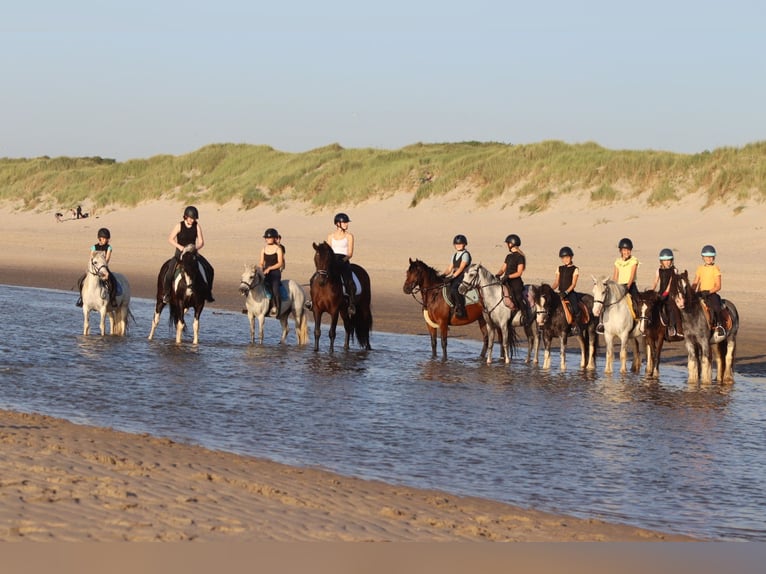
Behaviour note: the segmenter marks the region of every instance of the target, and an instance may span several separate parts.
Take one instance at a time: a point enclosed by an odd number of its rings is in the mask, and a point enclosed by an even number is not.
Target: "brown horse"
[[[581,323],[577,325],[579,332],[575,335],[571,335],[571,328],[561,298],[549,284],[543,284],[536,289],[535,303],[538,325],[541,331],[544,347],[544,356],[543,369],[549,369],[551,361],[551,349],[553,337],[558,337],[560,345],[560,370],[566,370],[566,349],[568,337],[572,336],[577,339],[581,353],[580,368],[595,369],[595,357],[597,349],[597,336],[595,331],[597,322],[592,313],[593,299],[590,294],[577,294],[580,302],[585,308],[581,313]]]
[[[655,290],[647,289],[639,294],[636,307],[639,317],[638,327],[644,338],[647,358],[646,369],[646,378],[658,378],[660,358],[666,334],[666,327],[663,323],[661,317],[663,302],[659,294]]]
[[[404,294],[410,294],[414,297],[420,292],[424,318],[431,337],[432,357],[436,358],[436,337],[438,329],[441,336],[442,360],[447,360],[447,338],[449,326],[462,326],[478,321],[483,340],[483,347],[481,353],[481,359],[486,357],[488,346],[488,330],[483,311],[483,307],[479,302],[466,305],[466,318],[456,318],[452,305],[445,299],[444,288],[448,284],[444,276],[439,274],[436,270],[419,260],[410,260],[403,288]],[[498,331],[498,340],[502,340],[502,334]]]
[[[314,336],[315,343],[314,350],[318,351],[321,332],[321,318],[324,313],[328,313],[331,318],[329,334],[330,342],[330,352],[334,352],[334,344],[338,319],[342,317],[346,334],[344,348],[348,351],[351,338],[355,337],[362,348],[371,351],[370,336],[373,320],[371,310],[371,287],[369,275],[363,268],[355,264],[351,264],[352,273],[359,281],[355,301],[355,313],[349,316],[348,297],[344,292],[340,264],[330,245],[325,241],[320,244],[312,243],[315,251],[314,260],[316,270],[310,281],[311,307],[313,311],[315,323]]]
[[[198,344],[199,338],[199,319],[205,304],[209,289],[205,283],[199,268],[199,263],[194,245],[187,245],[181,253],[177,262],[174,258],[166,261],[161,268],[157,280],[157,289],[155,311],[151,329],[148,339],[152,340],[159,322],[160,315],[165,305],[163,300],[165,276],[171,264],[176,264],[170,296],[169,307],[171,325],[175,324],[176,330],[176,343],[182,343],[182,333],[185,329],[184,315],[188,309],[194,308],[193,337],[193,344]]]

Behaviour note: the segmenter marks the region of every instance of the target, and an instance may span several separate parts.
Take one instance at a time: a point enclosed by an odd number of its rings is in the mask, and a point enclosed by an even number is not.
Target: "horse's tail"
[[[298,341],[298,345],[303,345],[307,344],[309,339],[308,328],[308,315],[305,309],[301,309],[300,316],[298,322],[296,326],[296,334]]]
[[[370,335],[372,328],[373,320],[371,311],[369,305],[359,305],[351,321],[351,338],[355,337],[360,346],[367,350],[371,350],[370,339]]]
[[[516,348],[518,341],[517,334],[515,329],[513,325],[513,315],[509,318],[507,326],[508,338],[508,349],[509,359],[512,359],[515,353]]]

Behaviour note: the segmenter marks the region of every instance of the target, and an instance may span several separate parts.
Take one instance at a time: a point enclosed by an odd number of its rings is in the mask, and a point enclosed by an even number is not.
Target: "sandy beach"
[[[26,540],[403,541],[471,541],[680,540],[684,539],[628,526],[547,514],[484,500],[349,478],[316,469],[297,468],[182,444],[165,439],[77,425],[47,416],[0,411],[0,540]],[[520,234],[527,261],[526,283],[551,282],[562,244],[572,246],[584,282],[580,291],[590,291],[590,276],[610,275],[620,237],[632,237],[641,264],[637,281],[640,288],[651,287],[660,248],[673,248],[677,267],[693,271],[700,262],[699,249],[705,243],[715,244],[724,276],[723,295],[737,303],[741,317],[737,368],[764,374],[766,321],[756,302],[766,271],[751,260],[765,242],[762,205],[750,205],[736,214],[732,206],[721,205],[701,210],[702,198],[687,197],[671,209],[649,209],[639,203],[597,206],[578,204],[573,196],[545,213],[524,216],[511,206],[478,207],[459,196],[429,200],[409,209],[410,197],[401,193],[383,201],[346,207],[357,242],[354,260],[366,268],[372,277],[374,331],[426,333],[418,303],[401,291],[408,258],[420,258],[441,271],[452,253],[451,237],[464,232],[475,261],[499,269],[507,250],[502,240],[509,233]],[[111,268],[128,276],[135,297],[154,297],[159,265],[173,253],[165,238],[185,207],[178,202],[164,201],[94,212],[88,219],[56,221],[53,212],[24,212],[4,205],[0,276],[0,283],[72,290],[85,267],[89,248],[101,226],[110,228],[114,252]],[[306,284],[313,270],[313,242],[323,241],[331,229],[333,210],[312,211],[301,205],[243,211],[236,205],[198,204],[206,239],[204,253],[216,268],[215,307],[239,311],[243,303],[237,289],[243,264],[258,262],[264,228],[278,227],[287,249],[287,268],[283,276]],[[668,346],[664,360],[685,365],[685,349],[678,343]],[[452,336],[476,337],[479,331],[474,326],[455,329]],[[131,336],[146,336],[150,325],[138,325]]]

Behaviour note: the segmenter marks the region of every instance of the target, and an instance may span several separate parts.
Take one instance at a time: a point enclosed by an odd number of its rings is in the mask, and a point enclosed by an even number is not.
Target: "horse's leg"
[[[640,372],[641,364],[641,345],[639,339],[639,335],[629,333],[629,340],[632,339],[633,343],[633,362],[631,367],[631,371],[635,373]]]
[[[604,373],[609,374],[613,373],[613,364],[614,360],[613,353],[614,336],[610,333],[605,333],[604,337],[605,337],[606,348]]]
[[[288,314],[286,313],[281,315],[280,320],[282,328],[282,335],[280,340],[280,344],[284,344],[286,340],[288,333],[289,328],[288,325]]]
[[[620,373],[627,373],[627,365],[628,347],[627,347],[629,336],[627,334],[620,336],[620,349],[619,353],[620,363]]]
[[[656,342],[652,336],[647,331],[644,336],[646,359],[646,367],[645,376],[650,378],[654,376],[653,374],[655,357],[655,348]]]
[[[687,351],[687,362],[688,382],[697,384],[699,381],[699,368],[696,353],[696,344],[693,337],[687,332],[685,343]]]
[[[336,310],[331,316],[331,322],[329,330],[330,348],[330,352],[334,354],[334,344],[336,336],[337,326],[339,315],[339,310]]]
[[[580,364],[580,369],[586,368],[587,362],[587,355],[586,340],[585,342],[586,335],[583,335],[581,330],[581,334],[577,336],[578,343],[580,348],[581,357]]]
[[[440,324],[439,330],[440,332],[442,352],[442,361],[447,361],[447,348],[448,326],[448,320],[443,320]],[[483,330],[485,345],[486,346],[487,335],[486,328],[486,324],[483,325]]]
[[[534,359],[533,360],[534,364],[539,364],[539,354],[540,336],[541,336],[539,328],[535,326],[531,327],[533,339],[533,355]]]
[[[654,378],[659,378],[660,364],[660,360],[661,354],[664,344],[664,336],[660,330],[656,336],[655,353],[653,365],[653,369],[652,373]]]
[[[99,311],[100,315],[100,324],[99,322],[101,336],[104,336],[106,333],[106,317],[107,313],[106,308],[103,304]]]
[[[731,338],[729,338],[725,341],[726,347],[724,374],[722,382],[725,384],[731,384],[734,382],[733,371],[733,366],[735,354],[736,340],[735,336],[730,335]]]
[[[543,349],[544,347],[543,356],[543,366],[542,368],[546,370],[550,369],[551,357],[552,338],[552,334],[549,329],[542,329]]]
[[[86,305],[83,305],[83,315],[84,319],[83,326],[83,335],[85,336],[89,335],[90,328],[89,319],[89,311]]]
[[[432,354],[432,359],[435,359],[437,356],[437,329],[431,326],[432,325],[427,325],[430,337],[431,342]]]
[[[148,337],[149,341],[153,339],[156,329],[159,323],[160,319],[161,312],[165,305],[161,300],[158,300],[155,307],[155,312],[153,318],[149,336]]]
[[[560,348],[560,371],[566,371],[566,358],[567,338],[566,331],[559,334]]]
[[[319,351],[319,342],[321,334],[321,316],[322,312],[317,309],[316,304],[313,309],[315,323],[314,332],[314,343],[315,341],[314,349],[315,353]]]
[[[712,384],[712,374],[711,351],[709,343],[706,338],[701,345],[700,362],[700,382],[703,384]]]
[[[482,334],[483,346],[480,354],[480,358],[485,358],[489,349],[489,335],[486,321],[482,315],[477,320]],[[446,354],[446,342],[449,320],[446,320],[444,324],[445,326],[442,333],[443,345]]]
[[[259,344],[263,346],[264,340],[264,331],[265,315],[261,314],[257,316],[258,324],[258,336]]]
[[[510,330],[509,321],[504,321],[499,328],[501,336],[502,346],[504,361],[506,365],[510,364],[511,359],[510,354]]]
[[[176,343],[179,344],[182,342],[182,333],[185,326],[183,315],[180,315],[176,322]]]
[[[248,310],[248,318],[250,334],[250,341],[253,345],[255,341],[255,316],[252,312]]]
[[[496,336],[495,328],[489,323],[487,331],[487,345],[486,364],[491,365],[492,361],[492,357],[494,345],[495,340]],[[504,346],[505,342],[504,339],[500,338],[501,342]]]

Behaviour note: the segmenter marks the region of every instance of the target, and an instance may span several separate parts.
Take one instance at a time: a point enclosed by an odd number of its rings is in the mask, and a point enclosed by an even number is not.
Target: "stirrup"
[[[603,323],[599,323],[596,328],[595,332],[598,334],[602,334],[603,335],[605,331],[604,325]]]
[[[304,308],[307,310],[312,310],[313,306],[313,302],[311,300],[304,302]]]
[[[82,297],[79,297],[75,304],[76,304],[77,307],[83,307],[83,302]]]

